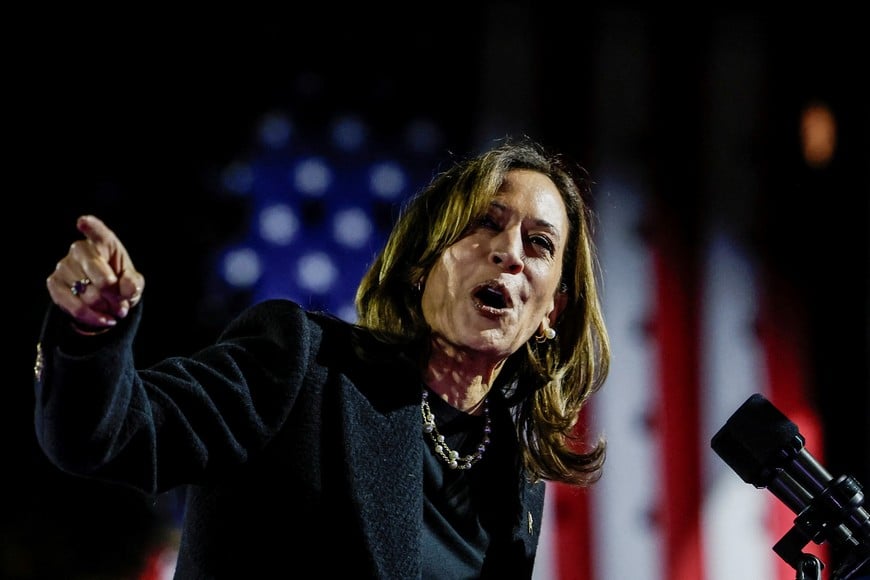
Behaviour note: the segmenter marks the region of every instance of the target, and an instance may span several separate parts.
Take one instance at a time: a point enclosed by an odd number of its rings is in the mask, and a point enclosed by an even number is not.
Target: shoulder
[[[352,325],[326,312],[312,311],[306,309],[296,302],[288,299],[278,298],[272,298],[255,303],[242,310],[229,324],[223,333],[224,337],[232,335],[245,334],[266,334],[270,335],[293,334],[321,334],[325,332],[350,332]]]
[[[364,359],[370,364],[381,364],[394,365],[398,359],[412,364],[416,347],[410,343],[402,344],[387,340],[368,329],[344,320],[328,312],[308,310],[292,300],[278,298],[264,300],[248,307],[229,325],[222,335],[223,339],[243,337],[268,337],[273,340],[306,343],[312,350],[320,350],[322,345],[330,345],[326,351],[321,352],[321,356],[330,359],[341,358],[350,355],[350,359]]]

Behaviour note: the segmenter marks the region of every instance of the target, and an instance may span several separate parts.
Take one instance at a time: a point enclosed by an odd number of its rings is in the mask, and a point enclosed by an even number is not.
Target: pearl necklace
[[[428,403],[428,391],[424,388],[422,395],[421,409],[423,424],[423,432],[428,434],[431,438],[436,455],[444,461],[450,469],[468,469],[481,459],[490,441],[491,423],[488,398],[484,400],[484,410],[485,422],[483,438],[475,453],[460,457],[458,452],[453,450],[446,444],[444,436],[439,433],[435,423],[435,418]]]

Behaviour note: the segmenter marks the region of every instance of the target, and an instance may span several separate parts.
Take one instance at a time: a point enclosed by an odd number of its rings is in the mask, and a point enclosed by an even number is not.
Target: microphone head
[[[714,451],[746,482],[758,488],[765,488],[777,474],[778,470],[791,462],[802,449],[805,441],[796,425],[792,422],[761,394],[752,394],[735,412],[712,438],[711,445]]]

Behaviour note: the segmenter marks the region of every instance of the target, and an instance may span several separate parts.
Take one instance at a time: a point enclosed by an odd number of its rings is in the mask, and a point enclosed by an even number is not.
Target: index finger
[[[99,245],[111,242],[111,238],[117,239],[113,231],[101,220],[95,216],[91,215],[84,215],[79,217],[76,223],[76,228],[92,242]]]
[[[83,215],[77,221],[77,227],[86,237],[88,242],[108,264],[116,276],[120,277],[127,273],[132,273],[135,269],[124,245],[114,232],[98,218],[92,215]]]

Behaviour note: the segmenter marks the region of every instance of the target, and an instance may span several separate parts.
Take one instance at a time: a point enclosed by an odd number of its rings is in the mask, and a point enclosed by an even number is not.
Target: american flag
[[[601,263],[604,274],[603,298],[613,351],[611,375],[588,409],[584,428],[607,435],[609,448],[603,477],[595,486],[581,492],[550,483],[545,524],[535,574],[536,580],[789,580],[797,572],[773,551],[774,544],[791,528],[796,515],[768,491],[747,484],[711,450],[710,439],[753,392],[762,394],[795,423],[806,440],[806,448],[817,460],[823,460],[820,420],[809,404],[806,391],[800,310],[786,303],[786,294],[769,279],[755,258],[722,228],[711,227],[700,251],[686,252],[664,227],[649,229],[643,225],[649,202],[642,196],[614,187],[599,209]],[[804,550],[827,560],[826,546],[810,543]],[[699,257],[700,266],[688,265],[689,255]]]

